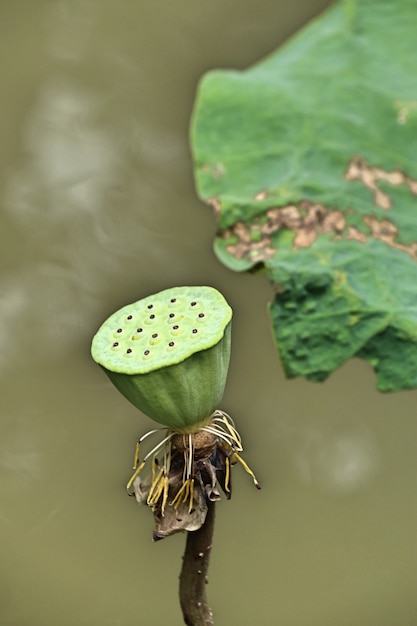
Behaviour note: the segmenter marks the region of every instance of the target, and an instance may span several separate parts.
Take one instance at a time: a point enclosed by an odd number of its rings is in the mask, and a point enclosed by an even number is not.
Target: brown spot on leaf
[[[342,212],[338,210],[335,210],[328,213],[324,218],[322,222],[322,232],[330,232],[341,233],[345,229],[346,225],[346,221],[344,216]]]
[[[404,184],[408,186],[412,194],[417,194],[417,182],[409,177],[399,170],[387,171],[377,167],[370,167],[361,156],[356,156],[350,162],[347,170],[345,174],[345,179],[351,181],[361,181],[366,187],[374,192],[374,201],[377,206],[388,211],[392,205],[392,201],[389,194],[379,188],[378,183],[382,181],[390,185],[395,186]]]
[[[350,226],[348,226],[347,231],[345,238],[349,240],[355,240],[361,243],[367,243],[367,239],[366,235],[354,227]]]
[[[224,239],[227,251],[238,260],[246,259],[252,263],[262,262],[273,257],[277,251],[277,238],[273,236],[282,229],[294,232],[293,249],[308,248],[323,234],[333,235],[335,240],[352,240],[366,245],[369,237],[357,228],[346,223],[347,217],[356,213],[354,208],[347,208],[343,211],[304,199],[298,204],[292,204],[282,207],[271,207],[262,215],[252,218],[252,223],[238,222],[226,230],[218,232],[218,236]],[[378,183],[383,182],[392,186],[407,185],[411,193],[417,195],[417,182],[399,170],[387,171],[377,167],[370,167],[362,157],[356,156],[350,162],[345,175],[346,180],[362,182],[367,188],[373,191],[374,200],[378,207],[387,210],[391,208],[392,201],[389,194],[379,188]],[[365,217],[364,222],[371,230],[372,236],[397,249],[405,252],[417,260],[417,242],[407,246],[396,241],[398,234],[396,227],[388,220],[379,221],[375,218]],[[261,190],[252,198],[257,201],[264,200],[270,194],[265,190]],[[220,213],[220,205],[217,200],[211,199],[207,201]]]
[[[378,219],[370,217],[365,217],[364,221],[370,228],[372,232],[373,237],[381,240],[391,244],[398,233],[397,227],[388,220],[383,220],[379,221]]]
[[[213,178],[217,180],[219,179],[224,175],[225,171],[224,165],[221,163],[210,163],[202,166],[201,171],[204,172],[211,174]]]
[[[388,194],[385,193],[378,189],[375,190],[374,200],[376,205],[383,209],[388,210],[391,208],[391,200]]]
[[[399,171],[395,171],[387,172],[379,168],[374,168],[375,176],[377,180],[384,180],[390,184],[394,186],[404,184],[407,179],[405,175]]]
[[[304,200],[300,205],[304,216],[296,229],[297,233],[294,242],[294,248],[305,248],[311,246],[316,239],[318,235],[328,233],[340,234],[346,226],[345,218],[342,212],[338,210],[331,210],[320,204],[313,204]]]
[[[214,198],[207,198],[206,203],[212,207],[214,211],[216,219],[217,218],[218,218],[221,212],[221,204],[219,200],[217,198],[213,197]]]
[[[268,191],[264,190],[261,190],[253,196],[253,199],[257,201],[261,201],[267,198],[269,195]]]
[[[218,234],[226,240],[234,239],[238,241],[229,244],[225,249],[237,259],[246,259],[252,262],[260,262],[273,257],[277,250],[271,236],[281,230],[285,229],[295,232],[294,249],[310,247],[320,234],[333,233],[337,236],[346,228],[346,221],[342,212],[338,210],[332,210],[322,205],[305,200],[300,203],[299,207],[292,205],[271,208],[266,213],[266,223],[255,219],[254,224],[248,225],[241,221],[237,223],[232,227]]]
[[[234,234],[237,235],[241,242],[245,244],[249,244],[251,240],[250,232],[252,231],[250,229],[245,223],[241,222],[237,222],[234,226]]]
[[[407,123],[410,112],[417,108],[417,101],[413,100],[401,100],[394,102],[394,106],[397,111],[397,120],[398,124],[403,125]]]
[[[413,179],[408,179],[408,185],[412,193],[417,195],[417,181],[411,180]]]
[[[293,230],[299,228],[302,222],[302,217],[298,208],[294,205],[290,205],[280,208],[275,208],[271,209],[267,212],[268,222],[270,229],[270,233],[283,227]]]
[[[227,246],[227,251],[239,260],[245,258],[255,263],[263,261],[273,257],[277,249],[272,246],[272,242],[270,238],[263,238],[261,242],[257,242],[247,243],[239,242],[235,244]]]
[[[294,240],[294,248],[307,248],[311,246],[317,238],[317,233],[315,229],[311,224],[300,229],[297,233]]]
[[[272,242],[269,240],[264,240],[264,241],[252,244],[249,254],[249,257],[251,261],[256,263],[272,258],[276,252],[276,248],[272,247]]]
[[[407,246],[396,241],[398,234],[398,228],[391,222],[385,219],[381,221],[374,217],[365,216],[364,219],[365,224],[370,228],[373,237],[396,249],[400,250],[409,254],[415,260],[417,260],[417,243],[415,242]]]

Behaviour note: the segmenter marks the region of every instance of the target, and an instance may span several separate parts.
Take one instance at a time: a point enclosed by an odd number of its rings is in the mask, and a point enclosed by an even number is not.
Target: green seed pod
[[[214,288],[202,286],[198,287],[178,287],[165,290],[124,307],[109,317],[102,325],[93,339],[91,351],[93,359],[100,365],[120,392],[134,405],[154,420],[180,432],[193,432],[206,423],[222,398],[229,364],[232,310],[222,295]]]

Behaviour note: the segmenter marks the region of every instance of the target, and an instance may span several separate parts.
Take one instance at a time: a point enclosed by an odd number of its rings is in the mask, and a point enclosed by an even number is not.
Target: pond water
[[[329,3],[323,0],[191,1],[40,0],[0,3],[2,93],[0,203],[0,323],[1,428],[0,449],[0,527],[1,549],[0,623],[5,626],[118,626],[182,624],[176,589],[185,537],[180,534],[155,544],[151,542],[152,513],[126,496],[125,484],[130,474],[135,440],[154,425],[117,392],[89,356],[91,338],[103,320],[119,307],[164,288],[184,284],[212,284],[224,294],[234,309],[232,362],[222,408],[234,417],[244,438],[245,456],[264,487],[259,493],[241,468],[235,467],[233,500],[219,503],[208,591],[217,624],[309,626],[416,626],[416,391],[379,395],[371,369],[359,360],[350,361],[323,384],[285,380],[273,343],[265,308],[271,292],[265,278],[233,274],[219,264],[211,250],[215,226],[211,211],[196,198],[187,134],[198,79],[212,67],[244,68],[266,55]]]

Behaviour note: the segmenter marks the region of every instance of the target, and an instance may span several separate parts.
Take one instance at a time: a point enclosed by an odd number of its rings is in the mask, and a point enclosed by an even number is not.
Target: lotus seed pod
[[[201,286],[171,288],[123,307],[106,320],[93,338],[91,351],[93,359],[100,365],[120,392],[134,405],[154,420],[180,432],[192,432],[208,422],[223,395],[229,365],[232,310],[222,295],[215,288]]]

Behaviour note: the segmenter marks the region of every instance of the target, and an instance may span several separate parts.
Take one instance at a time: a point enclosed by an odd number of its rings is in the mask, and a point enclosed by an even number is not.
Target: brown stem
[[[188,626],[214,626],[213,615],[208,605],[206,594],[207,574],[214,530],[215,508],[215,502],[208,501],[208,509],[205,521],[199,530],[188,532],[182,567],[180,575],[180,584],[179,591],[181,608],[183,613],[184,623]]]

